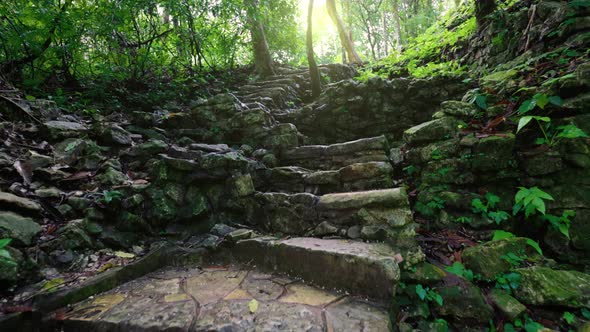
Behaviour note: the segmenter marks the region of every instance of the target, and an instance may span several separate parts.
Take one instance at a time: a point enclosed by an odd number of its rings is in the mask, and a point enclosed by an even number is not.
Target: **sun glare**
[[[321,63],[323,57],[330,55],[334,55],[340,48],[338,37],[337,30],[330,17],[327,12],[325,0],[315,0],[314,3],[312,27],[313,28],[314,50],[318,58],[317,60]],[[303,31],[306,31],[307,27],[307,16],[309,0],[300,2],[300,11],[301,15],[300,20],[300,24]]]

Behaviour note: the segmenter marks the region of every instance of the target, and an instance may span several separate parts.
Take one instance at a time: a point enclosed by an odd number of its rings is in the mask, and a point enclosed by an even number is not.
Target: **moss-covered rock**
[[[462,256],[465,266],[474,272],[480,274],[485,278],[491,279],[501,273],[508,271],[513,267],[510,262],[502,257],[510,253],[513,253],[520,256],[524,255],[533,257],[536,256],[532,249],[527,243],[527,238],[512,238],[488,242],[477,246],[468,248],[464,250]]]
[[[24,262],[23,256],[21,252],[13,248],[9,247],[5,247],[4,249],[7,250],[10,255],[11,259],[9,263],[5,261],[0,262],[0,289],[3,284],[7,285],[11,285],[15,283],[19,280],[19,273]]]
[[[444,114],[467,120],[472,119],[474,115],[476,115],[478,111],[476,106],[472,103],[470,103],[459,101],[445,101],[441,103],[441,110]]]
[[[128,177],[120,171],[112,167],[107,167],[105,171],[96,178],[102,185],[107,186],[111,186],[124,184],[128,181]]]
[[[491,171],[509,167],[514,162],[513,153],[514,153],[515,137],[513,134],[508,134],[504,136],[491,136],[480,139],[478,143],[474,148],[473,153],[472,166],[474,170],[481,171]]]
[[[534,305],[548,305],[563,306],[577,308],[590,306],[590,275],[575,271],[555,270],[548,267],[535,267],[514,270],[521,275],[521,281],[520,285],[515,291],[516,298],[524,303]]]
[[[77,221],[72,221],[58,231],[57,237],[53,240],[42,245],[47,247],[50,251],[60,249],[84,249],[93,247],[93,241],[84,230],[82,219]]]
[[[401,275],[402,281],[414,283],[419,284],[435,284],[443,280],[446,274],[442,269],[432,264],[424,262],[417,265],[411,268],[403,270]]]
[[[486,322],[493,317],[494,309],[486,302],[485,298],[478,287],[470,284],[466,284],[461,286],[450,286],[439,289],[438,292],[443,299],[443,305],[434,307],[437,313],[443,316],[451,316],[460,320],[470,320],[480,322]]]
[[[489,297],[497,308],[511,321],[515,320],[517,318],[526,312],[527,308],[517,300],[502,290],[496,289],[492,289],[489,295]]]
[[[457,120],[445,117],[427,122],[426,122],[406,130],[403,135],[404,140],[407,144],[414,145],[418,145],[451,138],[457,132]]]
[[[32,244],[33,237],[37,235],[42,230],[41,227],[30,218],[24,217],[12,212],[0,212],[0,238],[13,238],[15,245],[24,245],[28,246]]]

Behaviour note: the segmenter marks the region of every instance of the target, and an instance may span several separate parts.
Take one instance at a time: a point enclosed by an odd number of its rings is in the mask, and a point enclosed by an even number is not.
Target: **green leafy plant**
[[[513,210],[514,215],[522,211],[524,211],[526,219],[538,213],[542,214],[541,219],[547,221],[550,225],[552,227],[570,239],[569,230],[571,222],[570,218],[575,216],[575,212],[571,210],[564,211],[561,216],[546,214],[546,207],[545,200],[555,200],[552,196],[537,187],[528,188],[520,187],[520,189],[515,196],[515,204]]]
[[[512,290],[516,290],[520,285],[521,280],[521,276],[519,273],[513,272],[509,272],[511,273],[506,273],[498,276],[496,279],[496,283],[495,287],[499,289],[502,289],[510,293]]]
[[[566,322],[567,324],[571,325],[576,321],[576,317],[575,314],[566,311],[566,312],[563,313],[562,317]]]
[[[468,224],[472,222],[474,220],[471,217],[463,216],[453,219],[455,220],[453,221],[464,224]]]
[[[551,127],[551,120],[549,117],[537,116],[525,116],[520,119],[518,124],[517,133],[521,131],[525,126],[533,120],[535,120],[542,133],[543,137],[536,139],[535,143],[539,145],[545,144],[552,147],[558,144],[563,139],[588,138],[588,135],[582,130],[573,124],[560,126],[554,129]]]
[[[496,241],[505,239],[514,238],[515,236],[514,234],[506,231],[500,230],[496,230],[495,232],[494,230],[492,241]],[[539,255],[543,255],[543,254],[542,250],[537,242],[531,239],[527,238],[526,241],[527,245],[528,245],[535,249],[539,254]]]
[[[444,305],[443,304],[443,298],[434,290],[428,287],[424,287],[420,284],[419,284],[415,286],[415,291],[419,298],[423,301],[435,302],[436,303],[440,306]]]
[[[542,217],[545,221],[549,222],[551,226],[569,239],[570,237],[569,231],[571,223],[570,217],[571,218],[575,216],[575,211],[571,210],[565,210],[561,216],[556,216],[551,214],[547,214]]]
[[[530,123],[534,120],[537,124],[542,133],[543,137],[537,139],[535,142],[540,145],[545,144],[551,146],[555,146],[563,139],[587,138],[588,136],[583,130],[572,124],[559,126],[555,128],[553,127],[551,118],[546,116],[525,115],[520,118],[517,128],[517,134]],[[549,105],[553,105],[559,107],[563,105],[563,100],[558,96],[549,96],[545,94],[536,94],[531,98],[522,103],[518,110],[519,114],[523,115],[534,110],[537,107],[543,110]]]
[[[472,281],[475,279],[480,279],[480,275],[474,275],[473,271],[469,270],[471,269],[466,269],[464,265],[462,263],[458,262],[454,262],[452,266],[448,267],[445,268],[445,270],[451,273],[464,278],[470,281]]]
[[[526,332],[537,332],[544,329],[544,326],[532,320],[529,316],[525,316],[525,319],[519,319],[515,320],[514,324],[510,323],[504,324],[504,332],[516,332],[518,328],[519,330],[522,329]]]
[[[434,197],[433,199],[425,204],[421,202],[420,201],[416,203],[415,208],[418,212],[425,216],[433,216],[435,215],[437,211],[444,209],[445,205],[445,201],[442,199],[438,197]]]
[[[444,158],[444,156],[440,150],[436,149],[431,152],[431,159],[435,160],[439,160]]]
[[[8,238],[2,238],[4,239],[0,239],[0,264],[4,265],[15,266],[18,264],[16,262],[10,253],[6,248],[12,241],[12,239]]]
[[[496,206],[496,204],[500,202],[500,198],[492,193],[488,192],[485,196],[485,204],[481,199],[477,198],[472,200],[472,212],[480,214],[492,220],[497,224],[499,224],[503,221],[507,220],[511,217],[507,212],[499,210],[493,210]]]
[[[515,194],[515,204],[513,210],[513,214],[515,215],[523,210],[527,218],[539,212],[543,215],[546,213],[546,209],[545,200],[549,200],[553,201],[554,199],[551,195],[545,192],[537,187],[528,188],[524,187],[519,187],[519,191]]]
[[[500,258],[508,262],[511,266],[516,267],[520,266],[527,258],[527,255],[523,252],[516,253],[512,252],[508,252],[507,254],[501,256]]]
[[[119,191],[115,190],[110,190],[112,191],[104,191],[103,194],[105,203],[110,203],[115,200],[119,199],[124,196],[122,195],[124,194]]]

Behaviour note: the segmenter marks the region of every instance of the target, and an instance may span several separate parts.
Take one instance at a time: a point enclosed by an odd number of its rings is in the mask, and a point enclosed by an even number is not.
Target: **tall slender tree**
[[[310,0],[308,6],[307,25],[306,44],[307,54],[307,58],[309,66],[311,81],[312,97],[317,98],[321,93],[321,87],[320,74],[315,60],[313,48],[313,41],[312,24],[313,10],[314,0]]]
[[[335,0],[326,0],[326,4],[328,13],[335,25],[336,25],[341,42],[342,46],[345,48],[349,62],[352,63],[361,63],[362,61],[359,56],[356,52],[350,36],[347,34],[344,23],[338,14],[335,2]]]
[[[256,9],[259,9],[259,0],[247,0],[248,16],[248,24],[251,35],[255,66],[257,73],[263,77],[270,76],[275,74],[272,59],[270,53],[266,36],[262,22]]]

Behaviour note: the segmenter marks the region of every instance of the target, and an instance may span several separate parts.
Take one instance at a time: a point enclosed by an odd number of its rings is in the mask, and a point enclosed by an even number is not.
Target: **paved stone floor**
[[[266,274],[244,268],[224,267],[181,269],[175,268],[160,270],[123,285],[111,291],[95,296],[73,306],[72,310],[66,313],[63,322],[63,331],[255,331],[355,331],[374,332],[389,331],[389,320],[386,308],[382,306],[338,293],[328,292],[282,276]]]

